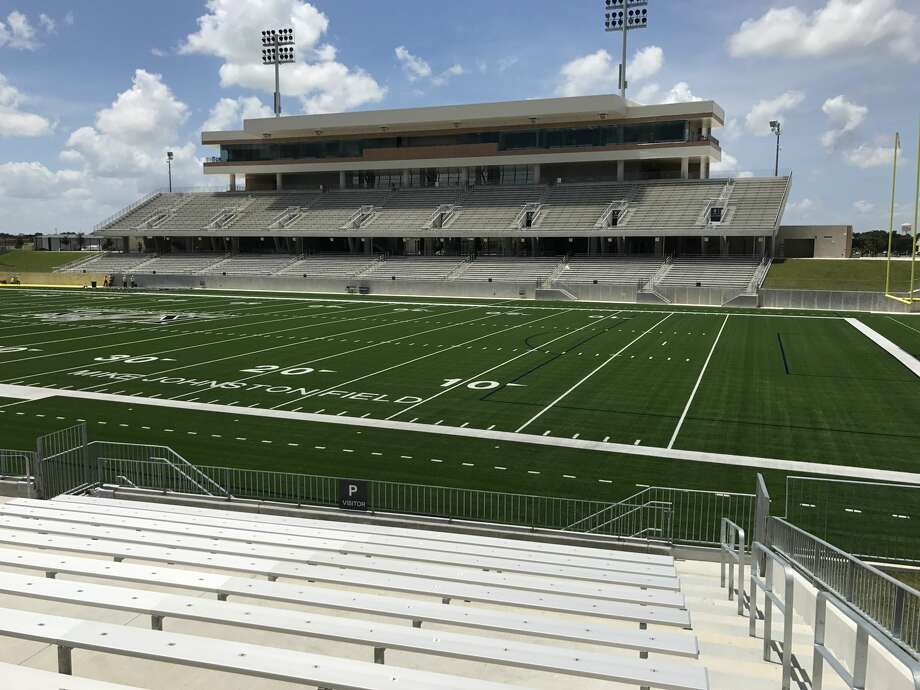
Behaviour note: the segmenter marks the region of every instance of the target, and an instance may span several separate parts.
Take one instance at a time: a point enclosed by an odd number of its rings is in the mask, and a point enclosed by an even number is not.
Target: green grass
[[[517,442],[247,415],[248,407],[424,423],[447,428],[519,430],[537,439],[558,438],[667,447],[699,378],[698,389],[675,441],[674,448],[916,472],[920,455],[920,428],[905,422],[905,411],[920,409],[920,381],[842,319],[827,314],[790,316],[714,309],[674,310],[588,304],[419,300],[398,301],[213,294],[14,290],[0,303],[0,382],[135,396],[132,404],[54,397],[0,408],[2,447],[32,448],[37,435],[86,419],[92,439],[169,445],[195,464],[389,480],[544,495],[613,500],[629,496],[642,484],[750,492],[756,469]],[[918,318],[864,317],[871,326],[897,334],[906,349],[914,346]],[[161,408],[143,403],[151,396],[234,406],[240,413]],[[208,316],[164,325],[157,321],[165,314]],[[783,473],[768,472],[771,489],[781,496]]]
[[[88,258],[92,253],[84,252],[57,252],[35,251],[20,249],[0,255],[0,273],[23,272],[51,272],[57,267],[80,258]]]
[[[886,264],[885,260],[865,259],[833,260],[799,259],[774,260],[763,287],[773,289],[787,289],[884,292],[885,288]],[[910,261],[892,261],[891,281],[892,291],[902,292],[907,290],[910,282]]]

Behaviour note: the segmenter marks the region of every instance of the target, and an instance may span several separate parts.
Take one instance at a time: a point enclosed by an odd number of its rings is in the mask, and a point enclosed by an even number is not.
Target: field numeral
[[[259,365],[252,368],[240,370],[241,372],[246,373],[264,374],[276,372],[281,374],[290,376],[303,375],[313,373],[315,369],[308,367],[292,367],[284,369],[277,365]]]
[[[502,384],[496,381],[481,380],[483,381],[474,381],[467,384],[466,387],[473,390],[489,390],[497,388]],[[453,378],[451,379],[444,379],[445,383],[441,385],[441,387],[448,388],[464,381],[460,378]]]
[[[27,347],[9,346],[0,346],[0,354],[14,353],[27,351],[28,349]]]
[[[161,358],[154,356],[137,356],[122,354],[116,354],[103,357],[98,357],[94,358],[94,361],[101,362],[121,362],[129,364],[133,364],[148,363],[157,361]]]

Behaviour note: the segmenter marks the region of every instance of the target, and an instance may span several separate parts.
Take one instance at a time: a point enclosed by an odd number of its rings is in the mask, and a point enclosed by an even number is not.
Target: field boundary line
[[[897,344],[882,335],[858,319],[848,317],[845,321],[855,328],[894,358],[916,376],[920,378],[920,362]]]
[[[30,395],[52,393],[50,397],[71,398],[205,412],[223,413],[237,417],[241,415],[367,428],[404,431],[555,447],[561,447],[641,457],[651,460],[676,460],[817,475],[902,483],[920,484],[920,474],[900,471],[779,459],[631,445],[480,429],[471,427],[457,427],[356,417],[342,417],[331,415],[191,402],[69,390],[48,391],[41,388],[0,384],[0,397],[22,398]]]
[[[917,329],[891,316],[886,317],[907,329],[920,334],[920,329]]]
[[[524,429],[543,415],[571,393],[626,350],[664,322],[674,314],[670,313],[659,321],[628,343],[572,386],[517,429],[515,433],[521,433]]]
[[[695,384],[680,417],[667,447],[668,449],[672,449],[688,413],[700,385],[726,325],[731,315],[729,313],[725,318],[712,345]]]
[[[338,384],[324,389],[315,393],[282,403],[271,408],[276,409],[310,398],[314,397],[356,382],[373,377],[415,362],[451,351],[456,348],[518,328],[536,323],[540,321],[558,316],[560,314],[551,314],[539,318],[524,322],[465,341],[450,346],[385,368]],[[423,331],[422,333],[404,336],[381,343],[360,348],[344,353],[339,353],[313,360],[304,364],[310,364],[344,354],[350,354],[356,351],[406,338],[424,334],[433,331]],[[475,319],[470,321],[460,323],[455,326],[471,323],[481,319]],[[454,326],[444,326],[432,330],[440,330]],[[492,318],[487,316],[482,318]]]
[[[419,406],[426,404],[432,400],[468,384],[476,379],[534,352],[539,352],[540,349],[591,326],[602,322],[607,319],[615,318],[620,312],[615,312],[609,316],[591,321],[583,326],[567,332],[542,344],[538,347],[531,347],[520,354],[483,371],[479,372],[468,377],[456,384],[436,393],[421,401],[396,412],[384,419],[389,420]],[[573,314],[580,310],[571,310]]]

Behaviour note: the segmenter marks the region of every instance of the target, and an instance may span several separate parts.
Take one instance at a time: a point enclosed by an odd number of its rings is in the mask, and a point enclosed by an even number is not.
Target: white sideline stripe
[[[715,339],[694,386],[667,447],[671,449],[674,445],[687,415],[706,371],[710,361],[726,325],[730,315],[726,315]]]
[[[673,315],[672,312],[660,320],[615,353],[554,400],[516,430],[516,433],[520,433],[528,426],[557,404],[608,364],[615,358],[630,347],[639,340]]]
[[[9,398],[17,398],[24,401],[39,400],[57,395],[61,392],[42,388],[26,387],[0,383],[0,397]]]
[[[845,321],[858,330],[897,360],[902,364],[916,376],[920,378],[920,362],[898,345],[885,337],[861,321],[855,318],[846,318]]]
[[[907,483],[920,483],[920,473],[817,463],[647,446],[636,446],[579,439],[540,436],[522,433],[407,422],[372,418],[346,417],[260,408],[242,408],[233,406],[99,393],[76,390],[68,391],[57,389],[52,397],[83,399],[195,411],[220,413],[341,425],[345,426],[406,431],[546,446],[598,451],[608,453],[756,468],[830,476]],[[21,398],[33,391],[44,391],[40,388],[19,386],[6,386],[9,397]]]

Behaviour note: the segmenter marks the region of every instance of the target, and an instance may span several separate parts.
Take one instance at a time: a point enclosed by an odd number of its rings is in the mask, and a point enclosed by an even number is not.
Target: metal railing
[[[724,517],[743,527],[746,534],[750,534],[754,513],[754,496],[750,494],[719,492],[654,486],[645,488],[620,502],[609,504],[597,512],[566,526],[566,530],[592,532],[603,526],[623,524],[628,526],[639,514],[639,507],[648,510],[654,507],[664,516],[665,507],[670,518],[666,540],[679,543],[707,545],[717,545],[721,543],[721,522]]]
[[[810,576],[820,588],[829,591],[872,620],[915,657],[920,659],[920,592],[842,550],[780,518],[769,517],[767,527],[772,548]]]
[[[94,226],[93,231],[97,232],[125,217],[163,192],[159,190],[150,192],[101,221]]]
[[[0,449],[0,477],[21,478],[28,478],[32,476],[35,462],[35,453],[31,451],[27,451]]]
[[[920,663],[899,647],[893,644],[888,635],[880,632],[872,621],[866,618],[850,606],[828,592],[819,592],[816,603],[813,653],[812,690],[823,690],[823,675],[825,661],[850,688],[861,689],[866,688],[870,637],[906,669],[915,689],[920,690]],[[827,621],[827,607],[829,603],[856,626],[856,636],[853,651],[852,672],[848,671],[841,660],[825,645],[825,636]]]
[[[721,522],[720,553],[720,586],[728,589],[728,598],[730,602],[735,596],[735,581],[734,577],[735,565],[738,565],[737,610],[738,616],[743,616],[744,596],[744,582],[746,555],[745,547],[746,539],[745,531],[729,519],[723,518]],[[728,574],[726,583],[726,565]]]
[[[782,664],[782,690],[790,690],[791,684],[792,656],[792,638],[794,618],[794,593],[795,589],[794,572],[789,563],[779,555],[759,542],[752,543],[751,555],[749,624],[749,635],[756,638],[757,608],[757,588],[761,589],[764,595],[763,644],[763,660],[769,662],[771,658],[772,644],[772,617],[774,605],[784,616],[783,634],[783,644],[781,652]],[[784,585],[782,596],[774,590],[774,572],[778,564],[782,569]]]

